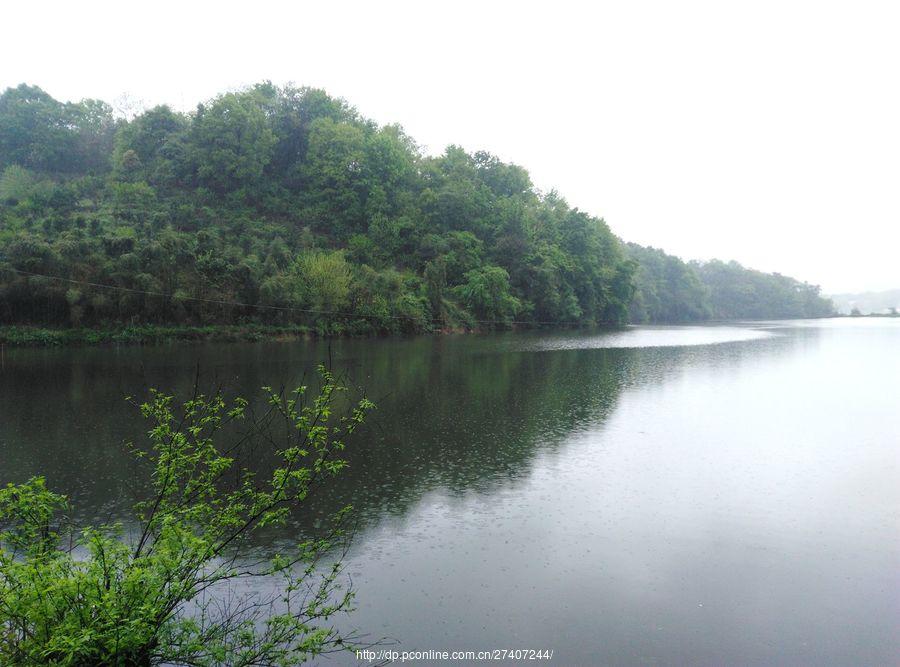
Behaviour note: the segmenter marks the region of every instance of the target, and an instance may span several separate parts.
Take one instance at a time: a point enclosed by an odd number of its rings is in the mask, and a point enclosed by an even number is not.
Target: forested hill
[[[425,156],[398,126],[378,126],[341,100],[315,89],[274,86],[265,82],[241,92],[225,93],[185,115],[161,105],[125,122],[100,100],[61,104],[39,88],[24,84],[0,94],[0,323],[63,326],[106,326],[130,323],[302,323],[329,332],[422,331],[448,327],[488,327],[522,323],[599,323],[692,320],[714,317],[788,317],[824,314],[831,308],[812,287],[778,276],[767,276],[730,264],[687,265],[656,250],[623,246],[604,221],[569,206],[559,195],[538,193],[525,170],[482,152],[471,154],[453,145],[438,157]]]
[[[660,250],[628,243],[625,251],[637,264],[634,280],[635,292],[628,313],[632,322],[686,322],[713,319],[772,319],[825,317],[833,314],[834,307],[830,300],[820,296],[819,288],[776,273],[770,274],[748,269],[733,261],[727,263],[717,260],[687,263]]]

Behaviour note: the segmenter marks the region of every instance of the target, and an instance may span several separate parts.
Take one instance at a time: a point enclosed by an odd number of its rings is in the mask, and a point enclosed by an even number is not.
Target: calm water
[[[369,634],[400,639],[399,650],[521,648],[554,649],[553,664],[796,664],[898,665],[900,637],[900,320],[837,320],[698,327],[644,327],[602,334],[526,334],[367,341],[284,343],[55,350],[6,350],[0,366],[0,483],[45,473],[52,487],[69,494],[84,516],[116,517],[126,505],[137,472],[118,443],[139,436],[143,426],[122,397],[142,394],[148,385],[187,392],[199,364],[202,381],[253,396],[263,384],[294,383],[329,354],[379,404],[365,437],[350,454],[352,468],[309,509],[313,517],[352,501],[361,525],[348,561],[359,603],[350,623]],[[313,518],[300,520],[293,530],[301,533]],[[359,664],[348,657],[327,662]]]

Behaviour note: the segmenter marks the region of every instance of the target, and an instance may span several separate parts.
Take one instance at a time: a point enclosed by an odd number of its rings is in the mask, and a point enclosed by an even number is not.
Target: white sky
[[[625,240],[653,245],[688,259],[719,257],[821,284],[826,292],[900,288],[900,3],[855,1],[701,2],[624,0],[620,2],[389,2],[149,2],[29,2],[6,2],[0,11],[0,88],[24,82],[38,85],[60,99],[100,98],[112,102],[125,93],[151,104],[166,102],[185,110],[221,91],[265,79],[322,87],[349,100],[365,115],[383,123],[398,122],[431,153],[455,142],[470,150],[485,149],[529,169],[539,189],[557,189],[572,204],[600,216]]]

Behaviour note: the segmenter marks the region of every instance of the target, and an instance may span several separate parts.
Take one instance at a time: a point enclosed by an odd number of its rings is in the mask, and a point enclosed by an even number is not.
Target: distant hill
[[[862,314],[879,314],[888,312],[892,308],[900,309],[900,288],[886,291],[830,295],[838,313],[849,314],[853,308],[857,308]]]
[[[635,323],[658,322],[684,322],[714,319],[781,319],[826,317],[834,312],[833,303],[819,294],[819,287],[776,273],[769,274],[746,268],[733,261],[725,263],[719,260],[686,262],[659,249],[627,243],[624,250],[637,265],[634,280],[635,291],[629,309],[630,320]]]

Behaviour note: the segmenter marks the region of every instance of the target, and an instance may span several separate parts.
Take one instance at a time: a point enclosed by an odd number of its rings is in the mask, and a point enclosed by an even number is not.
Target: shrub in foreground
[[[294,665],[325,652],[349,648],[353,638],[343,637],[330,623],[335,614],[348,611],[352,595],[339,581],[340,563],[325,565],[321,560],[343,540],[344,509],[323,534],[296,545],[292,551],[260,555],[249,540],[257,531],[284,523],[295,506],[302,504],[316,486],[339,473],[346,463],[341,457],[345,439],[359,427],[372,404],[364,398],[339,417],[333,408],[344,389],[326,369],[321,368],[321,390],[313,397],[304,385],[289,393],[267,390],[267,409],[257,416],[240,397],[228,403],[220,393],[208,397],[197,392],[177,410],[172,396],[156,392],[139,408],[150,425],[147,448],[134,447],[135,456],[150,462],[150,492],[135,507],[134,523],[76,528],[67,518],[67,498],[48,489],[42,477],[0,489],[0,665]],[[275,462],[267,473],[253,472],[239,461],[250,444],[257,459],[263,446],[271,449]],[[269,595],[238,592],[255,588],[276,591]],[[246,585],[264,579],[266,586]],[[230,445],[220,446],[227,433]]]

